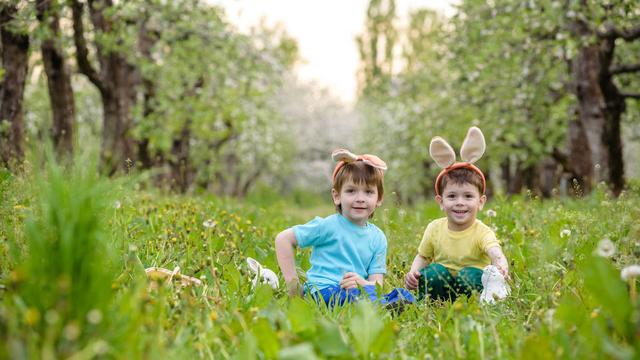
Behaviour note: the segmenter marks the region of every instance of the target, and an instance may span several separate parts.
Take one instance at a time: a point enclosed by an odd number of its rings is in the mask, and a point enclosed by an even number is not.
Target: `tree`
[[[0,160],[2,166],[11,167],[20,163],[24,155],[24,148],[23,97],[28,64],[29,38],[25,30],[20,27],[16,20],[19,9],[14,2],[0,4],[0,38],[1,42],[3,75],[0,84]]]
[[[85,36],[85,30],[83,17],[84,11],[84,4],[78,0],[71,0],[73,18],[74,40],[76,51],[76,59],[79,70],[98,88],[101,96],[103,108],[103,120],[101,154],[101,167],[106,174],[111,175],[120,169],[126,169],[128,165],[135,157],[135,144],[131,133],[132,123],[132,112],[136,96],[136,87],[139,83],[139,73],[129,60],[125,51],[129,47],[131,39],[126,36],[125,29],[128,23],[135,22],[133,13],[129,18],[117,11],[136,4],[119,3],[117,7],[112,0],[88,0],[89,16],[94,30],[93,39],[94,51],[99,67],[94,67],[89,56],[90,52]]]
[[[51,109],[53,116],[52,132],[53,144],[59,156],[70,156],[73,150],[73,133],[75,108],[73,90],[71,86],[71,73],[66,61],[61,44],[60,24],[60,17],[59,13],[61,6],[56,0],[36,0],[37,17],[46,34],[41,45],[42,58],[47,79]]]
[[[637,2],[626,4],[595,4],[582,1],[578,9],[580,13],[569,23],[571,33],[580,46],[571,63],[571,71],[573,76],[572,91],[578,102],[577,110],[579,122],[584,132],[584,140],[588,146],[590,158],[582,157],[582,161],[591,160],[582,167],[591,167],[595,169],[593,176],[596,182],[604,181],[608,183],[614,194],[618,195],[624,187],[624,166],[622,153],[621,124],[622,115],[626,109],[626,99],[640,99],[640,93],[624,92],[616,83],[615,78],[620,75],[640,72],[640,64],[632,63],[616,62],[615,51],[622,43],[617,41],[633,42],[640,39],[640,24],[628,21],[633,17],[637,18],[638,7]],[[615,20],[623,25],[616,25]]]
[[[356,41],[360,55],[361,61],[361,68],[359,72],[359,91],[364,97],[368,97],[378,94],[384,94],[388,92],[394,63],[394,51],[397,39],[397,30],[394,23],[396,15],[395,4],[395,0],[370,0],[368,7],[364,33],[356,37]]]

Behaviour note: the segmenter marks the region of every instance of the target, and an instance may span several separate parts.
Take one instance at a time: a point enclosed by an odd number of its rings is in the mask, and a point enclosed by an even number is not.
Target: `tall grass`
[[[81,345],[100,338],[106,323],[105,315],[114,297],[112,282],[120,266],[107,226],[108,215],[113,209],[113,184],[99,178],[95,162],[83,161],[82,165],[69,168],[58,165],[49,157],[44,168],[33,170],[32,181],[22,189],[32,189],[33,203],[17,206],[27,209],[23,238],[14,233],[9,240],[17,265],[9,274],[9,284],[12,296],[4,301],[17,314],[12,314],[8,326],[9,337],[22,333],[22,341],[13,341],[12,355],[21,354],[31,357],[46,357],[54,355],[71,355],[81,350]]]
[[[96,177],[95,166],[85,161],[83,168],[65,169],[51,164],[38,176],[7,178],[0,186],[10,192],[2,195],[0,229],[3,239],[0,268],[0,283],[7,288],[0,291],[0,358],[194,358],[297,358],[403,358],[640,358],[640,303],[631,303],[628,285],[621,281],[619,269],[640,259],[640,189],[632,188],[619,199],[610,199],[602,188],[582,199],[555,199],[544,201],[530,196],[491,199],[485,209],[495,210],[495,218],[482,211],[480,219],[494,228],[511,263],[512,296],[494,306],[481,306],[476,295],[449,303],[421,303],[396,316],[367,303],[329,310],[304,299],[288,299],[283,289],[273,291],[264,285],[252,290],[245,259],[248,255],[277,271],[272,239],[280,230],[334,210],[323,202],[307,201],[314,209],[302,208],[274,197],[255,197],[246,203],[207,196],[187,197],[120,189],[119,184]],[[388,236],[389,248],[385,290],[402,284],[427,222],[442,215],[432,202],[407,209],[388,202],[372,219]],[[202,279],[205,285],[197,288],[162,287],[150,291],[140,271],[147,266],[180,267],[183,273]],[[611,258],[602,258],[593,252],[604,237],[610,239],[618,249]],[[298,250],[297,263],[302,270],[309,267],[309,250]]]

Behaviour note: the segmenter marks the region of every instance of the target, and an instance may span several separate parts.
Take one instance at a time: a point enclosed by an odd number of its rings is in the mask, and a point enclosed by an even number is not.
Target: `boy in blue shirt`
[[[375,155],[355,155],[346,150],[341,149],[335,151],[331,157],[338,162],[333,173],[332,198],[338,212],[325,218],[317,217],[304,225],[297,225],[283,231],[276,236],[275,244],[278,263],[284,277],[290,296],[298,296],[303,293],[310,294],[318,302],[322,301],[329,305],[342,304],[353,301],[361,294],[360,287],[364,290],[370,299],[376,301],[375,284],[382,285],[386,267],[387,240],[383,232],[376,226],[368,221],[372,216],[376,208],[382,204],[384,190],[383,185],[383,173],[387,165]],[[307,281],[301,289],[295,267],[295,250],[298,246],[302,248],[313,247],[310,259],[311,267],[307,272]],[[394,301],[398,294],[398,290],[386,296],[379,302],[386,304]],[[400,294],[411,296],[407,291]]]

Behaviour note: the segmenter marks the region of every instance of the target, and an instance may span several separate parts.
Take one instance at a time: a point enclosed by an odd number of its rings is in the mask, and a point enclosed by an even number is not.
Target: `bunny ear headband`
[[[344,149],[336,149],[332,154],[332,159],[338,162],[333,172],[332,179],[335,183],[335,179],[338,172],[345,164],[357,161],[361,161],[367,165],[374,167],[383,171],[387,170],[387,166],[385,162],[377,156],[368,154],[361,155],[357,155],[352,153],[348,150]]]
[[[434,137],[431,141],[429,151],[430,155],[437,165],[443,169],[436,178],[435,187],[436,195],[440,195],[438,189],[444,175],[446,175],[449,171],[460,168],[467,168],[479,174],[482,179],[482,194],[484,194],[486,186],[486,181],[484,175],[480,169],[472,164],[482,157],[486,148],[485,140],[483,134],[479,128],[475,127],[471,127],[468,131],[460,150],[460,154],[463,162],[456,162],[456,155],[452,147],[442,138],[438,136]]]

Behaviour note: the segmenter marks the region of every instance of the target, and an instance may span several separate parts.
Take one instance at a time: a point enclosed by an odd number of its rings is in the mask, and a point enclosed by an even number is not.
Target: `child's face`
[[[469,183],[460,184],[452,183],[448,183],[445,187],[441,196],[436,196],[436,199],[440,205],[442,210],[446,212],[448,220],[448,226],[450,230],[459,231],[465,230],[474,223],[478,210],[481,210],[486,200],[486,196],[480,194],[476,186]]]
[[[352,222],[361,226],[365,225],[368,219],[377,207],[381,205],[382,199],[378,200],[378,193],[376,185],[369,186],[364,183],[355,184],[352,180],[348,180],[343,185],[339,193],[334,189],[332,189],[332,195],[335,206],[341,205],[342,211],[342,215]]]

